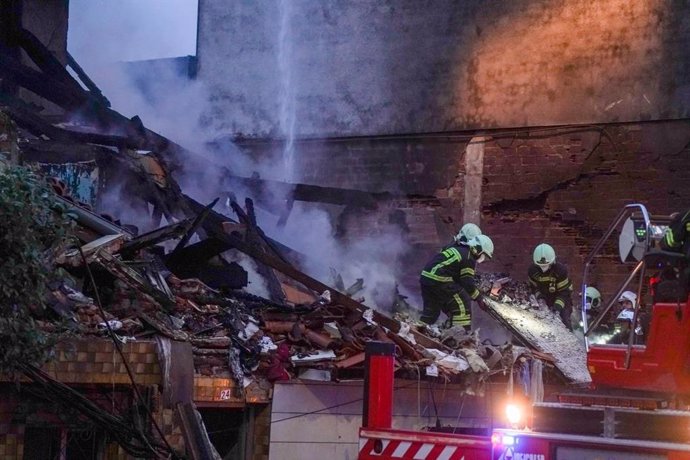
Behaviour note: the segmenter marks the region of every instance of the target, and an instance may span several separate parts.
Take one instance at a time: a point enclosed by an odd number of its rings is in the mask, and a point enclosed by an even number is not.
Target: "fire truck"
[[[661,251],[659,244],[670,221],[670,216],[652,216],[642,204],[629,204],[622,209],[585,260],[582,290],[582,317],[588,368],[592,381],[589,387],[580,391],[569,390],[556,394],[551,402],[534,402],[530,404],[507,404],[505,421],[485,436],[449,434],[430,431],[411,431],[392,429],[392,418],[394,349],[390,343],[369,343],[366,350],[363,425],[360,429],[359,460],[414,459],[500,460],[663,460],[690,460],[690,298],[688,294],[688,262],[683,255]],[[612,245],[610,239],[617,234],[620,262],[632,265],[630,271],[618,290],[594,317],[588,317],[585,292],[594,266],[599,257],[609,257]],[[636,302],[631,325],[639,324],[640,317],[647,315],[645,339],[642,344],[634,327],[630,327],[627,342],[620,344],[593,343],[590,339],[592,333],[610,313],[622,292],[636,289],[637,299],[650,298],[649,306]]]

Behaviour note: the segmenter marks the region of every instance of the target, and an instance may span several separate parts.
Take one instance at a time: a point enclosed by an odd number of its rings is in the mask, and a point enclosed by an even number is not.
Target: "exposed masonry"
[[[686,147],[690,138],[690,122],[678,121],[576,127],[567,129],[543,128],[491,132],[492,138],[484,145],[481,226],[496,242],[496,259],[483,265],[480,269],[509,273],[518,280],[524,278],[534,245],[547,240],[555,246],[560,259],[569,265],[574,283],[579,284],[584,258],[624,204],[641,201],[654,214],[665,214],[690,205],[690,151]],[[420,136],[369,140],[364,138],[297,145],[300,167],[310,175],[303,182],[372,191],[402,191],[419,197],[408,202],[381,203],[377,212],[367,212],[366,218],[344,218],[338,223],[340,231],[349,238],[355,239],[379,227],[375,222],[385,222],[395,206],[404,212],[410,251],[403,256],[405,272],[400,281],[413,294],[418,288],[418,264],[447,242],[463,221],[465,153],[471,135],[459,133],[445,138]],[[603,258],[597,260],[593,275],[595,281],[605,290],[614,290],[621,275],[613,242]]]

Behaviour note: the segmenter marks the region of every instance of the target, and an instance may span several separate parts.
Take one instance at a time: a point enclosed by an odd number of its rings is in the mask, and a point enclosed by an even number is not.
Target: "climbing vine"
[[[11,372],[21,363],[40,365],[49,357],[54,344],[51,337],[36,327],[34,316],[43,312],[46,308],[45,299],[47,284],[55,272],[52,262],[55,251],[70,237],[71,220],[43,179],[27,167],[7,166],[0,162],[0,372]]]

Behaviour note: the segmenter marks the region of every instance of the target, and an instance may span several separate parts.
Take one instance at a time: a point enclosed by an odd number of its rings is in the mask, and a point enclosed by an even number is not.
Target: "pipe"
[[[387,429],[392,427],[392,405],[394,376],[395,344],[371,341],[366,343],[365,354],[365,363],[363,417],[362,427],[376,429]]]

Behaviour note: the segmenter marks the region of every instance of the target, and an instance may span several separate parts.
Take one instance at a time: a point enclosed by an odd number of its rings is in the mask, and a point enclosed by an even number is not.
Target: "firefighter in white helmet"
[[[551,311],[557,311],[566,328],[572,331],[571,317],[572,311],[572,301],[571,297],[572,285],[568,275],[568,269],[564,264],[557,262],[555,250],[549,244],[543,243],[536,246],[533,253],[533,263],[528,270],[528,279],[531,290],[537,298],[542,298]]]
[[[475,224],[471,223],[465,223],[461,228],[458,233],[454,238],[455,242],[463,245],[467,245],[470,240],[477,236],[482,234],[480,227]]]
[[[475,265],[493,256],[494,246],[490,238],[485,235],[476,235],[465,244],[456,241],[452,244],[444,248],[427,263],[420,276],[420,284],[423,303],[423,310],[420,318],[422,322],[430,325],[435,323],[442,312],[447,315],[449,325],[453,326],[458,325],[463,327],[469,332],[471,325],[471,300],[476,300],[481,308],[486,308],[484,297],[478,289],[475,283]]]
[[[627,344],[629,339],[630,330],[632,326],[637,300],[637,295],[631,291],[624,291],[618,299],[618,310],[614,326],[614,333],[609,343],[616,344]],[[644,334],[641,326],[641,318],[638,316],[636,328],[634,328],[635,336],[632,343],[637,343],[641,341],[641,336]]]

